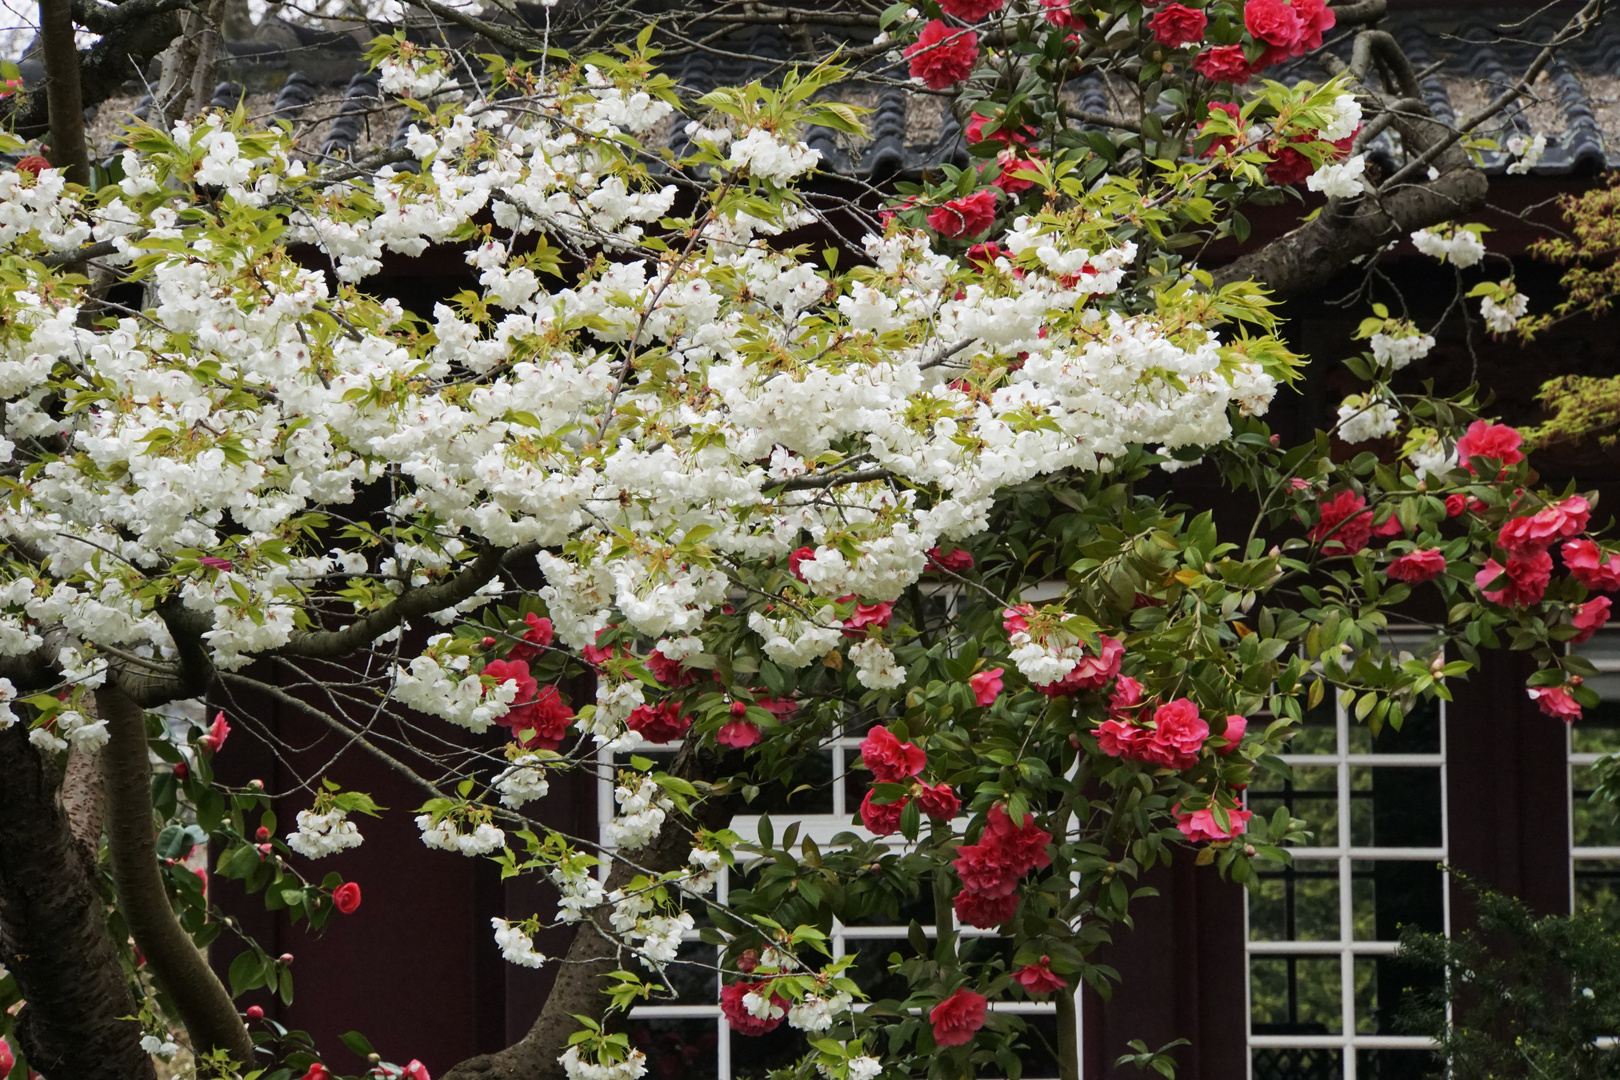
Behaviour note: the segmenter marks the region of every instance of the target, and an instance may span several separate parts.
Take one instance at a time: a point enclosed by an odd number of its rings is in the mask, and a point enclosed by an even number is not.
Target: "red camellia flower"
[[[1109,700],[1109,717],[1117,719],[1134,719],[1138,712],[1143,696],[1143,685],[1130,676],[1120,676],[1115,685]]]
[[[920,784],[916,785],[913,790],[920,809],[934,820],[946,821],[956,816],[961,804],[949,783],[940,782],[931,786]]]
[[[1208,808],[1187,814],[1181,813],[1179,803],[1172,809],[1177,817],[1178,828],[1190,842],[1226,840],[1246,832],[1246,824],[1252,815],[1250,810],[1231,808],[1226,810],[1231,827],[1229,832],[1222,828],[1215,816],[1213,809]]]
[[[1324,0],[1254,0],[1248,0],[1244,13],[1245,25],[1251,35],[1270,46],[1257,65],[1264,67],[1290,57],[1299,56],[1322,45],[1324,32],[1336,24],[1336,16],[1325,5]]]
[[[1170,3],[1152,17],[1148,24],[1157,42],[1169,48],[1178,48],[1185,45],[1196,44],[1203,41],[1208,19],[1203,11],[1189,8],[1179,3]]]
[[[1549,583],[1552,566],[1551,556],[1546,551],[1538,551],[1522,556],[1510,556],[1505,568],[1494,559],[1487,560],[1482,569],[1476,573],[1475,584],[1491,602],[1510,607],[1531,605],[1540,602]],[[1499,590],[1493,591],[1486,588],[1505,573],[1507,578],[1506,584]]]
[[[1372,520],[1363,497],[1348,489],[1328,501],[1320,504],[1320,519],[1308,534],[1312,541],[1322,542],[1323,554],[1352,554],[1364,548],[1371,534]]]
[[[1418,549],[1399,557],[1388,566],[1387,575],[1392,579],[1414,584],[1430,581],[1444,573],[1447,563],[1440,549]]]
[[[537,696],[538,684],[530,674],[528,665],[525,661],[493,660],[484,665],[483,675],[493,679],[497,689],[509,681],[516,682],[517,692],[511,703],[512,708],[516,708],[522,704],[533,700]]]
[[[640,705],[633,709],[626,721],[627,727],[637,732],[647,741],[655,743],[666,743],[682,738],[690,726],[690,719],[682,715],[679,702],[668,701],[655,706]]]
[[[1212,81],[1239,84],[1246,82],[1254,73],[1240,45],[1226,45],[1205,50],[1195,60],[1193,66],[1197,72]]]
[[[762,736],[760,728],[754,723],[744,720],[734,720],[723,725],[716,734],[716,741],[722,745],[737,748],[744,748],[755,745],[760,742]]]
[[[948,555],[943,555],[940,547],[928,549],[927,556],[929,568],[933,570],[946,570],[958,573],[973,566],[973,556],[962,549],[955,549]],[[971,246],[966,253],[966,260],[976,269],[982,271],[992,267],[997,259],[1003,254],[1001,247],[994,242],[982,242]],[[965,564],[959,567],[952,565],[960,557],[965,558]]]
[[[986,1012],[986,997],[963,987],[934,1007],[929,1015],[936,1044],[943,1047],[963,1045],[971,1041],[974,1035],[983,1025]]]
[[[1052,971],[1050,957],[1043,955],[1038,962],[1024,966],[1012,974],[1012,978],[1022,986],[1030,995],[1042,995],[1066,987],[1068,983]]]
[[[917,42],[902,52],[909,61],[910,76],[921,78],[930,89],[939,90],[947,89],[970,75],[978,58],[978,35],[972,31],[954,30],[942,21],[937,19],[929,22],[920,34]]]
[[[994,220],[996,208],[996,197],[994,189],[984,189],[967,196],[949,201],[931,211],[927,216],[928,225],[944,237],[952,239],[980,235],[990,227]]]
[[[16,166],[16,171],[37,176],[47,169],[52,167],[47,158],[39,155],[28,155],[19,160]]]
[[[1100,653],[1092,654],[1087,650],[1075,667],[1059,681],[1036,688],[1049,697],[1070,696],[1083,691],[1099,689],[1113,680],[1118,675],[1124,652],[1123,644],[1109,635],[1099,635]]]
[[[814,559],[814,548],[807,546],[803,546],[788,554],[788,565],[790,573],[796,578],[802,582],[806,580],[801,570],[801,566],[804,561]]]
[[[1383,523],[1374,527],[1372,535],[1380,537],[1392,537],[1405,535],[1405,527],[1401,524],[1398,514],[1392,513]]]
[[[332,896],[335,909],[344,914],[351,914],[361,905],[361,888],[356,882],[345,882],[334,889]]]
[[[992,929],[1011,919],[1016,914],[1020,899],[1016,892],[1002,896],[993,896],[983,893],[964,891],[957,894],[953,901],[953,906],[958,918],[963,924],[983,929]]]
[[[219,753],[231,729],[227,722],[223,711],[218,711],[213,721],[208,733],[199,739],[199,745],[206,748],[212,753]]]
[[[543,649],[551,645],[554,639],[554,629],[550,620],[531,612],[525,616],[525,621],[529,628],[520,640],[508,651],[507,659],[515,661],[527,661],[540,654]]]
[[[977,844],[960,846],[954,865],[966,889],[994,895],[1008,895],[1016,889],[1017,879],[1030,870],[1050,866],[1050,856],[1044,851],[1052,836],[1034,824],[1032,815],[1026,815],[1022,825],[1014,825],[1004,807],[998,804],[991,809],[986,827]]]
[[[899,783],[920,773],[926,765],[926,753],[911,742],[901,743],[884,725],[872,728],[860,746],[862,759],[877,781],[883,783]]]
[[[975,697],[976,704],[982,708],[991,705],[1001,693],[1004,686],[1002,677],[1004,673],[1004,668],[994,668],[971,675],[968,681]]]
[[[890,835],[900,831],[902,814],[909,799],[903,798],[891,803],[883,804],[873,803],[873,791],[868,791],[859,808],[859,814],[863,825],[870,831],[878,835]]]
[[[1227,745],[1217,750],[1218,755],[1223,756],[1229,755],[1238,749],[1247,729],[1247,717],[1233,714],[1227,716],[1225,729],[1220,737],[1226,740]]]
[[[1150,737],[1150,732],[1127,721],[1111,718],[1101,723],[1095,733],[1101,750],[1110,756],[1141,760],[1140,751]]]
[[[1315,167],[1307,157],[1292,146],[1271,142],[1264,148],[1273,160],[1265,166],[1264,171],[1268,179],[1281,186],[1288,186],[1303,182],[1315,171]]]
[[[1582,718],[1582,709],[1564,686],[1553,687],[1528,687],[1527,694],[1545,715],[1571,723]]]
[[[1607,592],[1620,591],[1620,556],[1607,556],[1592,540],[1580,539],[1567,542],[1561,546],[1562,558],[1573,576],[1589,590]]]
[[[1546,507],[1532,515],[1514,518],[1505,523],[1499,533],[1498,544],[1510,554],[1525,554],[1546,549],[1558,540],[1574,538],[1584,531],[1590,517],[1590,505],[1583,497],[1576,495]]]
[[[1153,714],[1154,728],[1145,742],[1139,745],[1138,752],[1142,760],[1164,767],[1180,770],[1192,767],[1209,733],[1208,725],[1200,716],[1196,705],[1188,698],[1178,698],[1158,707]]]
[[[1085,29],[1085,22],[1073,13],[1070,0],[1041,0],[1042,17],[1049,23],[1055,26],[1071,29]]]
[[[532,730],[532,735],[521,743],[526,748],[542,748],[555,751],[566,735],[574,715],[555,687],[548,686],[540,688],[534,701],[498,719],[497,723],[509,728],[515,733]]]
[[[743,999],[747,994],[769,986],[767,981],[741,980],[724,986],[719,997],[722,1012],[733,1031],[743,1035],[756,1036],[763,1035],[777,1028],[785,1016],[788,1002],[778,994],[772,993],[770,997],[771,1004],[782,1011],[773,1017],[762,1019],[751,1014],[743,1004]]]
[[[964,549],[956,548],[945,554],[940,547],[933,547],[925,553],[929,568],[960,574],[974,567],[974,556]],[[993,243],[974,245],[968,252],[969,261],[976,259],[981,262],[992,263],[1001,253],[999,247]],[[980,251],[979,255],[975,257],[975,251]]]
[[[1035,129],[1026,125],[1019,128],[998,127],[993,131],[987,133],[984,129],[993,122],[1001,123],[1004,117],[987,115],[982,113],[972,113],[964,130],[964,139],[970,145],[985,141],[1000,142],[1010,147],[1015,144],[1028,145],[1037,134]]]
[[[670,688],[681,688],[691,685],[697,680],[698,674],[685,666],[683,662],[669,659],[660,650],[652,650],[644,660],[644,665],[659,682]]]
[[[1201,155],[1204,159],[1214,157],[1222,148],[1231,151],[1235,150],[1238,144],[1238,136],[1230,135],[1224,135],[1214,139]],[[1235,103],[1211,101],[1208,106],[1212,114],[1216,111],[1222,112],[1232,117],[1233,121],[1240,121],[1240,106]]]
[[[1035,181],[1017,176],[1020,171],[1035,171],[1040,167],[1037,161],[1026,159],[1020,159],[1013,151],[1005,151],[997,156],[1001,171],[992,184],[1010,194],[1034,188]]]
[[[1606,597],[1597,597],[1574,608],[1573,625],[1580,633],[1570,640],[1572,644],[1581,644],[1590,639],[1596,631],[1606,624],[1611,614],[1611,601]]]
[[[1510,426],[1492,424],[1477,419],[1468,428],[1463,436],[1458,439],[1456,448],[1459,461],[1471,472],[1475,471],[1472,459],[1478,457],[1494,459],[1504,466],[1516,464],[1525,459],[1520,449],[1522,438],[1519,432]]]
[[[405,1068],[402,1075],[405,1080],[431,1080],[430,1074],[423,1063],[413,1058]]]
[[[330,1074],[323,1064],[317,1062],[312,1064],[300,1080],[331,1080]]]
[[[967,22],[976,22],[1005,7],[1005,0],[941,0],[941,7],[948,14]]]

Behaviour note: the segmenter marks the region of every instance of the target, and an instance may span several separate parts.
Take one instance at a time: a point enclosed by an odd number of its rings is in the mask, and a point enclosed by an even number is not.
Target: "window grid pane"
[[[1249,1073],[1251,1080],[1368,1080],[1421,1075],[1432,1058],[1430,1039],[1398,1033],[1392,1021],[1410,981],[1394,958],[1399,928],[1407,924],[1449,933],[1449,905],[1442,870],[1449,841],[1445,810],[1444,702],[1435,702],[1413,712],[1399,733],[1387,728],[1376,738],[1333,703],[1314,709],[1283,757],[1295,773],[1293,781],[1252,785],[1247,794],[1251,809],[1268,814],[1281,806],[1310,823],[1313,836],[1306,846],[1292,849],[1292,865],[1261,875],[1260,888],[1246,899],[1249,966]]]
[[[1593,663],[1600,673],[1585,683],[1603,699],[1597,707],[1586,710],[1581,720],[1568,726],[1570,808],[1571,910],[1592,910],[1620,919],[1620,817],[1613,808],[1591,803],[1594,764],[1601,758],[1620,751],[1620,634],[1602,633],[1574,651]]]

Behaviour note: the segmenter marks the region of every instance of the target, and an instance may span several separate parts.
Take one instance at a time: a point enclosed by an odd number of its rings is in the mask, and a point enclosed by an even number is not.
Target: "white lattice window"
[[[1578,652],[1593,663],[1600,673],[1585,683],[1603,699],[1597,707],[1586,709],[1581,719],[1569,726],[1571,893],[1574,909],[1593,909],[1620,918],[1620,821],[1609,807],[1595,807],[1588,801],[1594,784],[1593,766],[1600,758],[1620,752],[1620,634],[1602,634],[1578,648]]]
[[[668,970],[680,996],[673,1002],[639,1007],[632,1012],[631,1040],[648,1054],[650,1080],[749,1080],[798,1060],[807,1050],[804,1034],[784,1024],[764,1037],[733,1035],[718,1008],[719,978],[713,971],[675,964]],[[757,835],[757,813],[769,813],[777,838],[790,822],[800,822],[800,834],[826,846],[834,835],[846,831],[870,837],[859,825],[850,823],[865,793],[868,773],[848,767],[858,761],[860,736],[835,739],[817,753],[807,755],[793,781],[809,787],[795,792],[781,786],[765,789],[749,808],[755,814],[736,818],[731,827],[746,838]],[[931,941],[935,935],[931,893],[925,888],[916,904],[901,910],[899,923],[834,924],[830,948],[835,956],[852,952],[858,959],[851,976],[873,999],[906,996],[905,979],[889,973],[891,954],[914,955],[907,939],[909,921],[915,918]],[[1057,1076],[1057,1022],[1054,1004],[1039,1002],[994,1002],[991,1009],[1020,1014],[1029,1025],[1031,1046],[1023,1061],[1025,1080],[1051,1080]],[[715,964],[716,950],[691,933],[681,957]],[[721,876],[717,893],[723,901],[740,877],[746,880],[746,866]],[[602,785],[598,808],[599,820],[608,820],[614,809],[610,793]],[[655,758],[670,754],[668,748],[644,746],[623,753]],[[994,932],[959,926],[963,937],[994,937]],[[992,1071],[979,1074],[987,1079],[1001,1074]]]
[[[1309,714],[1283,760],[1292,768],[1292,779],[1285,782],[1259,770],[1247,794],[1250,809],[1269,817],[1280,805],[1310,824],[1314,846],[1292,848],[1292,866],[1262,874],[1259,891],[1248,894],[1247,913],[1250,1078],[1257,1080],[1419,1080],[1435,1066],[1429,1038],[1403,1034],[1394,1020],[1414,980],[1394,957],[1400,927],[1410,925],[1432,932],[1449,932],[1448,891],[1441,866],[1447,852],[1444,702],[1423,703],[1396,731],[1386,726],[1377,737],[1330,701]]]

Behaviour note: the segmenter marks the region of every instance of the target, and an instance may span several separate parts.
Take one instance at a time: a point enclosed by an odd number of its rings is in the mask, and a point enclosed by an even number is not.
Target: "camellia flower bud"
[[[257,1005],[252,1005],[247,1008],[245,1012],[246,1017],[250,1020],[256,1020],[261,1019],[265,1016],[263,1008]]]
[[[186,780],[189,775],[189,768],[186,762],[178,762],[173,769],[173,774],[176,779],[180,781]]]
[[[293,954],[289,953],[283,953],[278,958],[279,962],[284,965],[289,965],[293,962],[294,958]]]
[[[262,842],[269,840],[271,834],[269,828],[261,825],[256,831],[256,839]]]

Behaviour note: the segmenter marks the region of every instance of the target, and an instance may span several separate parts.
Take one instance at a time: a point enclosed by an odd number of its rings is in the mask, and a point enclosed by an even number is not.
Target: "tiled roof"
[[[381,98],[375,76],[366,73],[357,38],[277,24],[260,28],[253,41],[229,43],[213,105],[232,106],[243,100],[250,114],[290,119],[306,156],[354,156],[401,141],[411,114]],[[1546,134],[1549,146],[1532,174],[1558,176],[1620,166],[1620,16],[1617,12],[1555,59],[1534,87],[1536,99],[1514,113],[1496,133],[1499,141],[1519,131]],[[866,106],[869,138],[859,143],[826,129],[809,129],[806,140],[822,152],[824,169],[877,182],[946,162],[968,161],[959,126],[940,96],[912,91],[899,67],[879,57],[858,79],[839,89],[840,99]],[[1434,116],[1447,123],[1480,107],[1520,74],[1558,23],[1537,19],[1505,39],[1484,16],[1453,17],[1394,15],[1385,22],[1420,73],[1423,94]],[[775,29],[767,28],[728,41],[722,54],[690,53],[670,70],[684,91],[694,96],[718,86],[769,77],[793,58],[793,45]],[[1130,85],[1091,74],[1075,79],[1066,90],[1081,112],[1127,116],[1131,114]],[[101,152],[112,149],[118,129],[143,103],[133,98],[105,102],[91,130]],[[1325,72],[1307,63],[1267,72],[1288,82],[1325,78]],[[1385,134],[1374,143],[1370,153],[1391,163],[1400,152]],[[1485,155],[1486,172],[1503,173],[1511,158],[1495,152]],[[685,135],[673,124],[667,137],[672,149],[684,149]],[[1334,50],[1348,59],[1351,36],[1344,34]]]

